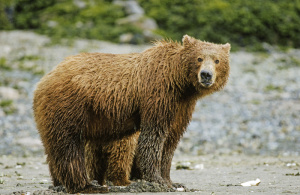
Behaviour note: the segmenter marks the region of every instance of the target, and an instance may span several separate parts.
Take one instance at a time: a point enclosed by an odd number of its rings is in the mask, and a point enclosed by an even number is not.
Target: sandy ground
[[[174,192],[171,194],[263,194],[300,194],[300,157],[277,157],[255,156],[245,156],[241,155],[229,156],[212,156],[206,155],[204,156],[195,157],[187,156],[174,159],[171,174],[173,182],[184,183],[188,189],[199,189],[195,192]],[[22,158],[7,156],[2,156],[0,159],[0,194],[51,194],[55,192],[48,190],[51,183],[48,168],[45,162],[45,157],[33,157]],[[240,184],[250,180],[256,180],[258,178],[262,181],[258,186],[244,187]],[[190,170],[175,170],[178,164],[190,166]],[[166,193],[161,192],[157,194],[170,194],[170,192]],[[109,193],[112,194],[126,194],[124,193]],[[146,192],[141,194],[154,194]]]
[[[177,192],[171,194],[300,194],[300,114],[300,49],[291,49],[285,51],[266,45],[266,51],[261,53],[251,53],[243,51],[231,53],[231,72],[229,83],[225,89],[198,102],[191,122],[175,153],[174,163],[171,171],[173,182],[183,183],[190,189],[198,189],[198,192]],[[43,155],[43,148],[33,120],[32,107],[32,99],[34,87],[44,73],[48,72],[67,56],[85,52],[126,53],[142,51],[150,46],[119,45],[95,40],[75,40],[73,44],[52,45],[49,38],[28,31],[0,31],[0,40],[0,86],[2,90],[0,100],[10,100],[12,105],[0,107],[0,194],[53,194],[53,190],[48,190],[51,183],[45,157],[31,157]],[[261,182],[259,186],[243,187],[239,184],[259,178]],[[181,165],[189,166],[191,170],[175,170],[179,160]],[[19,158],[15,156],[27,156],[27,158]],[[239,154],[256,155],[258,156],[247,156]],[[269,157],[272,155],[281,157]],[[142,194],[154,194],[146,192]]]

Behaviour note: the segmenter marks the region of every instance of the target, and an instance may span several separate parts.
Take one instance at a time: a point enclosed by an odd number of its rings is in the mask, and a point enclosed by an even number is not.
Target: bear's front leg
[[[185,131],[190,120],[192,116],[192,112],[191,112],[194,108],[196,102],[186,102],[185,104],[181,104],[176,106],[178,109],[177,113],[174,115],[174,119],[171,124],[168,133],[166,140],[164,143],[164,146],[162,156],[163,156],[161,173],[163,178],[168,184],[173,186],[174,187],[184,186],[182,184],[174,183],[172,183],[170,176],[170,172],[172,160],[175,151],[180,140],[180,139]]]
[[[162,159],[161,172],[162,178],[170,185],[174,187],[182,186],[182,184],[179,185],[172,182],[170,176],[171,165],[173,156],[176,149],[179,141],[180,141],[181,134],[177,132],[171,131],[168,135],[164,144],[162,156],[163,160]]]
[[[138,168],[141,173],[142,179],[144,179],[151,182],[156,182],[162,184],[167,184],[161,175],[161,166],[162,152],[165,139],[165,131],[164,133],[162,129],[157,128],[157,127],[153,129],[149,127],[145,129],[141,128],[141,133],[139,137],[136,157],[137,163]]]

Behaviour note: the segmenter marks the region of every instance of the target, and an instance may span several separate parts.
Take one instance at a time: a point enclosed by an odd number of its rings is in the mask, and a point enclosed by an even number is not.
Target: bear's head
[[[217,44],[201,41],[187,35],[185,35],[182,40],[183,44],[183,48],[181,56],[182,62],[187,66],[188,74],[188,78],[189,82],[195,86],[196,90],[201,92],[205,91],[210,92],[216,91],[222,89],[225,85],[228,79],[229,75],[229,60],[230,44],[228,43],[223,45],[221,44]]]

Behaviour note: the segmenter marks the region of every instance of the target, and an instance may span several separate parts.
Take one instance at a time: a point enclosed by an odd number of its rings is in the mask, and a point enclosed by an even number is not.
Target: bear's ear
[[[182,39],[183,45],[185,48],[190,47],[194,45],[196,40],[194,38],[187,35],[184,35]]]
[[[222,49],[226,52],[229,53],[231,48],[231,45],[229,43],[225,43],[227,44],[222,45]]]

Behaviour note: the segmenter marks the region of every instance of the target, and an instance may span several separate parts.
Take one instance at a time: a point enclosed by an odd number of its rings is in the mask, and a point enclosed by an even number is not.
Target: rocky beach
[[[239,166],[236,170],[242,175],[244,170],[248,174],[254,174],[249,171],[249,167],[259,167],[253,170],[254,173],[263,173],[264,169],[270,169],[270,173],[275,172],[279,167],[283,168],[279,174],[284,178],[288,178],[285,174],[297,174],[300,165],[300,49],[288,49],[284,50],[263,43],[264,52],[253,52],[239,51],[231,53],[231,70],[229,82],[223,91],[219,92],[200,100],[197,104],[192,120],[175,153],[174,163],[185,160],[199,165],[205,162],[213,162],[203,166],[214,173],[214,164],[225,169],[224,174],[234,170],[234,165],[242,165],[241,161],[245,162],[244,167]],[[18,191],[16,185],[20,182],[20,189],[26,191],[24,179],[16,183],[9,183],[25,174],[18,175],[17,165],[34,170],[40,170],[42,175],[35,181],[28,179],[39,189],[47,189],[51,184],[45,163],[43,148],[34,121],[32,111],[32,99],[35,86],[42,76],[47,73],[66,57],[83,52],[121,53],[140,52],[152,45],[139,45],[115,44],[102,41],[77,39],[64,41],[60,44],[55,44],[47,37],[28,31],[0,31],[0,195]],[[180,174],[190,176],[194,171],[176,172],[175,163],[172,172],[178,182],[180,182]],[[220,188],[214,190],[217,192],[228,185],[226,189],[238,184],[238,180],[233,183],[217,181]],[[298,185],[298,188],[282,189],[280,193],[287,191],[293,192],[299,191],[299,185],[293,179],[291,184]],[[189,188],[202,188],[200,186],[190,184]],[[203,192],[211,193],[207,186]],[[7,176],[12,171],[14,172],[12,177]],[[241,194],[244,191],[233,191]],[[200,173],[205,179],[205,173]],[[293,162],[293,166],[286,165]],[[265,167],[267,163],[272,166]],[[247,164],[248,159],[252,159]]]

